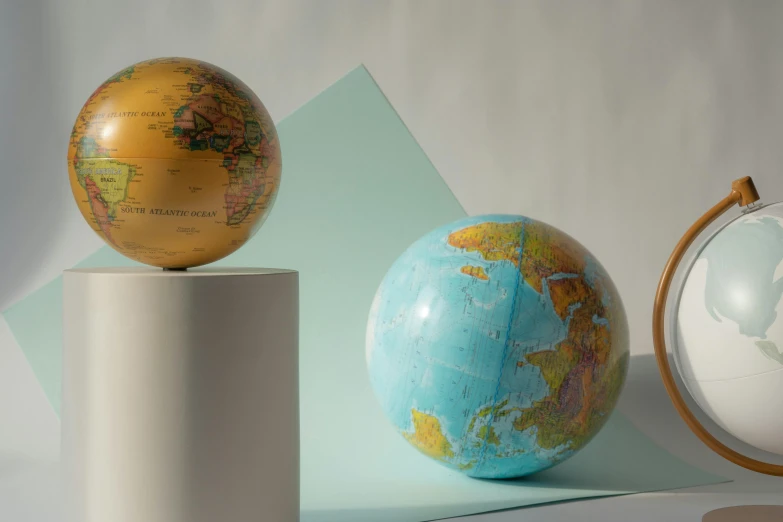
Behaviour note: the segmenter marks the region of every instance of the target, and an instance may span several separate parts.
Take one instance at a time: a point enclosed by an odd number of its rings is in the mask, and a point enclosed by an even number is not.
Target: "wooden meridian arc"
[[[654,304],[653,319],[653,339],[656,358],[663,382],[670,398],[680,415],[689,427],[707,446],[727,460],[750,470],[768,475],[783,476],[783,465],[777,465],[754,459],[733,450],[715,438],[695,417],[686,404],[676,384],[668,361],[664,327],[665,307],[671,284],[677,268],[688,248],[706,227],[735,205],[746,206],[760,200],[751,177],[744,177],[733,181],[731,193],[709,210],[692,225],[680,240],[666,263],[658,285]]]

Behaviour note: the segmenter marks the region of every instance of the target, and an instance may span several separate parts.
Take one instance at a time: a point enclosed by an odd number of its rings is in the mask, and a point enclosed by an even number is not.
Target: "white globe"
[[[712,236],[701,248],[685,279],[676,311],[676,328],[677,344],[674,350],[675,363],[691,395],[708,416],[733,436],[759,449],[783,455],[783,322],[781,299],[783,292],[783,203],[776,203],[740,216]]]

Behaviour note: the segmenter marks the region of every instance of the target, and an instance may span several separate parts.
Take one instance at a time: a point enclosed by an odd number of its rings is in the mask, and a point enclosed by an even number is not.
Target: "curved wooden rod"
[[[759,197],[750,176],[733,181],[731,193],[709,210],[694,223],[680,240],[671,255],[663,271],[656,293],[653,315],[653,339],[657,363],[666,389],[678,412],[693,432],[711,449],[729,461],[753,471],[770,475],[783,476],[783,465],[777,465],[753,459],[734,450],[723,444],[707,431],[688,408],[676,384],[668,361],[664,325],[665,309],[671,283],[677,268],[688,248],[706,227],[735,205],[746,206],[757,201]]]

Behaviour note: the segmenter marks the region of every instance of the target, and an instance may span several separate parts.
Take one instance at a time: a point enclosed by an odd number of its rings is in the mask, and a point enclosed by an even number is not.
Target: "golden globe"
[[[92,93],[75,120],[68,147],[69,178],[75,200],[86,221],[112,248],[139,262],[165,268],[186,268],[210,263],[227,256],[252,237],[265,220],[274,203],[279,187],[282,167],[280,146],[275,126],[264,105],[248,86],[226,71],[208,63],[185,58],[161,58],[137,63],[111,76]]]

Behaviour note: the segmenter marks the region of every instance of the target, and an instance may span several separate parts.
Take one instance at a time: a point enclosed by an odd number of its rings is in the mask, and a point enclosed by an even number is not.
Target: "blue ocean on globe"
[[[495,478],[517,477],[544,470],[573,455],[600,429],[616,401],[626,373],[628,353],[627,323],[618,294],[603,268],[579,243],[555,228],[521,216],[489,215],[466,218],[435,230],[415,242],[390,268],[374,298],[367,329],[367,363],[371,384],[386,416],[412,445],[431,458],[474,477]]]

